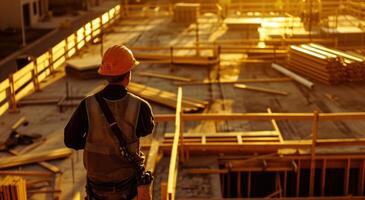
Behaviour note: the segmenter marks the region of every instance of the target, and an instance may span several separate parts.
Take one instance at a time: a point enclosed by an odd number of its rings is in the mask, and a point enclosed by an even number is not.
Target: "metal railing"
[[[85,24],[76,31],[45,52],[41,55],[35,58],[28,64],[21,69],[14,73],[9,75],[8,79],[0,82],[0,116],[9,109],[13,110],[17,110],[17,102],[32,92],[40,90],[40,82],[44,80],[51,75],[60,67],[64,64],[66,60],[72,56],[87,43],[97,38],[100,34],[120,17],[121,9],[120,5],[117,5],[98,17]]]

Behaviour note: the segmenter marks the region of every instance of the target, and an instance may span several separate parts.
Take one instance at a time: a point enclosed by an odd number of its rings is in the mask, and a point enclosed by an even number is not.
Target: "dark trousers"
[[[118,183],[95,183],[88,179],[87,181],[86,190],[87,195],[86,200],[130,200],[134,199],[137,195],[137,182],[135,179],[131,180],[126,180],[122,182]]]

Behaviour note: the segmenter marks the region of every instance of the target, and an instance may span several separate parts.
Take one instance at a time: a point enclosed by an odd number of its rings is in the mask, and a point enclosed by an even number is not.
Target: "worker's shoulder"
[[[150,106],[149,102],[142,98],[137,95],[130,92],[127,93],[131,96],[131,97],[136,99],[140,101],[142,105],[143,104],[144,104],[150,108],[151,108],[151,104]]]

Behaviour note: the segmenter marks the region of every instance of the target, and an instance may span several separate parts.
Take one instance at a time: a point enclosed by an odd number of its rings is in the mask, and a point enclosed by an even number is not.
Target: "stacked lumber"
[[[177,3],[174,5],[173,20],[174,22],[181,23],[196,23],[200,13],[200,4],[196,3]]]
[[[134,83],[130,83],[128,86],[129,91],[145,99],[171,108],[176,109],[176,105],[177,97],[175,93],[164,91],[156,88],[150,87],[140,84]],[[209,102],[193,98],[185,97],[183,97],[182,101],[182,105],[184,112],[196,112],[205,108],[205,107]]]
[[[346,80],[351,82],[354,81],[365,81],[365,59],[361,56],[357,55],[353,55],[348,53],[337,50],[332,49],[316,44],[310,44],[308,45],[312,47],[335,55],[340,58],[342,64],[346,73]]]
[[[4,179],[0,180],[0,199],[3,200],[25,200],[27,199],[26,188],[26,181],[20,177],[14,176],[6,176]]]
[[[355,56],[336,50],[324,47],[320,45],[314,44],[310,44],[306,45],[304,44],[299,46],[291,45],[289,51],[289,56],[288,65],[291,69],[307,76],[313,79],[328,85],[337,84],[342,82],[357,81],[365,81],[365,64],[364,60]]]

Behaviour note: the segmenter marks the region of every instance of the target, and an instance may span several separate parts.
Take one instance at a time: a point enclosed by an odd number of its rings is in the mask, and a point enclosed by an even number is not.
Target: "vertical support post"
[[[276,120],[272,119],[271,122],[274,129],[277,133],[281,144],[282,142],[283,144],[283,138],[280,130],[277,124]],[[272,112],[271,108],[267,108],[268,113],[271,114],[272,114]]]
[[[53,54],[52,49],[49,49],[48,53],[49,55],[48,60],[49,58],[49,69],[50,75],[54,73],[54,68],[53,64],[54,66],[53,59]],[[77,39],[76,40],[77,42]],[[77,50],[77,47],[76,48]]]
[[[248,172],[247,185],[247,197],[250,198],[251,194],[251,171]]]
[[[77,54],[78,48],[78,43],[77,32],[75,32],[74,35],[74,45],[75,51]]]
[[[344,177],[344,195],[348,195],[349,185],[349,180],[351,165],[351,159],[347,159],[345,172]]]
[[[301,160],[298,160],[297,168],[297,172],[296,185],[296,197],[299,197],[300,191],[300,180],[301,164]]]
[[[361,196],[362,196],[364,192],[364,188],[365,174],[365,159],[363,159],[362,162],[361,166],[359,168],[358,185],[358,195]]]
[[[34,90],[37,91],[35,92],[40,91],[38,80],[35,70],[33,70],[35,69],[31,70],[32,78],[32,83],[33,81]]]
[[[285,169],[284,176],[284,182],[283,193],[283,197],[286,197],[287,191],[287,177],[288,173]]]
[[[238,173],[237,182],[237,197],[242,198],[242,194],[241,189],[242,185],[241,184],[241,172],[240,171],[236,172]]]
[[[318,131],[318,127],[319,115],[318,111],[314,111],[313,115],[312,128],[312,137],[311,156],[311,160],[310,171],[309,190],[309,196],[313,196],[314,190],[315,171],[316,165],[315,167],[316,157],[316,143]]]
[[[38,78],[38,73],[37,60],[35,59],[33,59],[33,63],[34,67],[32,71],[32,78],[34,86],[36,92],[39,92],[40,90],[40,84]]]
[[[66,60],[69,59],[69,51],[68,44],[69,46],[68,38],[66,38],[65,41],[65,47],[64,48],[65,52],[64,55],[65,53],[65,58]]]
[[[183,145],[184,144],[179,141],[180,137],[181,130],[180,129],[181,125],[180,125],[182,98],[182,88],[180,87],[178,88],[177,101],[176,107],[175,122],[175,133],[172,146],[170,160],[168,177],[167,188],[167,200],[174,200],[175,198],[176,183],[178,174],[179,158],[179,144],[180,142],[180,149],[183,152]],[[181,153],[182,159],[183,161],[184,159],[183,154],[184,153]]]
[[[326,177],[326,170],[327,164],[327,160],[325,157],[323,160],[322,171],[321,186],[321,196],[324,196],[325,194]]]
[[[9,88],[8,92],[9,100],[9,107],[12,112],[15,112],[17,109],[16,97],[15,96],[16,94],[14,81],[13,74],[10,74],[8,80],[9,78]]]
[[[183,99],[182,91],[182,87],[179,87],[178,90],[178,106],[176,111],[176,115],[179,115],[179,123],[176,123],[176,126],[181,126],[179,127],[180,143],[180,150],[181,162],[185,162],[185,158],[184,141],[183,130],[184,122],[182,116],[183,111],[182,104],[182,97]]]
[[[161,184],[160,188],[161,186],[161,200],[167,200],[167,183],[164,181],[162,181]]]

